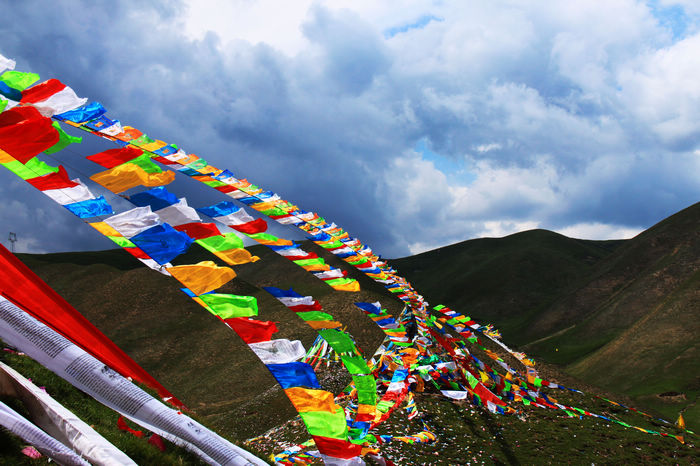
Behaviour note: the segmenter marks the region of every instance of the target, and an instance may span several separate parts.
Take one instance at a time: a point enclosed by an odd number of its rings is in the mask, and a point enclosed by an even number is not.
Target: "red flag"
[[[273,334],[278,331],[275,322],[267,321],[261,321],[244,317],[237,318],[223,319],[227,324],[231,326],[234,330],[247,344],[267,341],[271,340]]]
[[[265,220],[261,218],[259,218],[252,221],[237,225],[228,225],[232,228],[240,232],[247,234],[253,234],[265,232],[267,229],[267,224]]]
[[[69,188],[78,186],[78,183],[71,181],[64,167],[60,164],[58,173],[53,173],[25,180],[39,190],[43,191],[48,190]]]
[[[190,237],[196,239],[202,239],[214,236],[218,236],[222,234],[214,223],[208,223],[195,222],[174,226],[175,229],[184,233]]]
[[[143,151],[129,146],[127,147],[112,149],[108,150],[88,156],[86,158],[106,168],[113,168],[117,166],[130,161],[142,155]]]
[[[320,453],[337,458],[348,459],[353,458],[360,455],[363,447],[345,440],[320,436],[313,436],[313,439]]]
[[[314,300],[314,304],[308,305],[304,304],[292,306],[288,306],[289,309],[295,312],[296,312],[318,311],[322,310],[321,304]]]
[[[166,451],[166,447],[161,437],[157,434],[153,433],[150,437],[148,441],[148,443],[154,446],[160,450],[161,452],[165,452]]]
[[[131,429],[126,423],[123,417],[124,416],[120,416],[117,421],[117,425],[120,430],[126,431],[137,437],[144,437],[144,434],[145,435],[143,431]]]
[[[18,106],[0,113],[0,148],[23,164],[45,150],[53,146],[59,142],[59,133],[52,125],[51,119],[43,116],[33,107],[22,107]]]
[[[66,85],[55,79],[50,79],[42,83],[36,85],[23,91],[21,102],[23,103],[30,104],[43,101],[66,88]]]
[[[223,193],[229,193],[237,190],[238,189],[234,187],[229,185],[223,185],[225,186],[221,186],[215,187],[215,189]]]

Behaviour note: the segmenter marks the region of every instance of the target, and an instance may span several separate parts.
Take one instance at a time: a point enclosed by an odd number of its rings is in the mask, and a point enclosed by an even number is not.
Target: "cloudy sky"
[[[334,221],[387,257],[398,257],[471,238],[502,235],[533,228],[547,228],[571,236],[596,239],[629,237],[700,199],[700,3],[695,0],[502,1],[254,1],[89,1],[55,2],[30,0],[5,4],[0,25],[0,53],[17,61],[17,69],[60,79],[80,95],[103,103],[112,117],[197,154]],[[33,252],[111,247],[97,234],[10,173],[0,173],[0,241],[12,230],[19,233],[18,249]]]

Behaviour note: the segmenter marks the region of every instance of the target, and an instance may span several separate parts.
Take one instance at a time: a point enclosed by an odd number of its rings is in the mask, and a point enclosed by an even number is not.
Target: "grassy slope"
[[[601,386],[635,396],[669,416],[676,416],[679,410],[695,401],[700,393],[700,347],[697,340],[700,330],[700,204],[696,204],[661,222],[626,244],[612,256],[601,262],[600,267],[587,284],[552,307],[546,317],[548,326],[556,317],[565,320],[578,313],[577,325],[562,333],[529,346],[529,350],[551,361],[570,365],[571,372]],[[687,420],[695,426],[700,425],[700,414],[695,406],[687,414]],[[666,392],[679,392],[677,397],[655,396]]]
[[[698,271],[700,267],[700,204],[696,204],[661,222],[632,240],[621,242],[591,242],[575,240],[548,232],[530,231],[499,239],[473,240],[393,262],[400,271],[411,280],[429,301],[442,302],[483,321],[490,321],[503,328],[504,341],[518,344],[535,356],[554,363],[565,365],[575,374],[609,390],[626,393],[669,417],[675,417],[680,409],[686,409],[686,419],[695,426],[700,425],[700,410],[695,402],[700,391],[698,340],[700,317]],[[656,396],[666,392],[679,392],[677,397]]]
[[[180,291],[173,280],[144,267],[124,251],[111,250],[92,253],[67,253],[18,256],[35,272],[102,331],[199,415],[202,421],[233,441],[256,435],[293,416],[294,410],[265,367],[233,332]],[[257,296],[261,318],[280,322],[277,338],[299,339],[308,347],[316,337],[316,332],[258,286],[294,287],[297,292],[314,295],[327,311],[346,324],[362,349],[371,354],[384,336],[352,303],[356,301],[380,301],[396,314],[403,306],[366,278],[357,274],[364,288],[358,293],[337,292],[292,263],[264,247],[251,247],[251,251],[263,259],[257,263],[235,267],[239,276],[222,288],[221,292]],[[176,265],[217,259],[194,244],[189,253],[176,259]],[[330,378],[326,381],[329,389],[338,389],[342,382]],[[306,248],[325,254],[307,243]]]
[[[459,464],[656,464],[697,464],[700,460],[700,453],[692,445],[682,445],[673,439],[654,436],[591,417],[571,418],[561,412],[532,407],[523,409],[519,415],[507,416],[493,414],[464,402],[451,402],[428,387],[427,392],[416,394],[416,403],[422,415],[438,438],[435,444],[409,444],[396,441],[382,446],[382,453],[398,464],[454,465]],[[561,390],[549,390],[548,394],[558,402],[577,407],[640,427],[675,435],[679,433],[677,429],[629,410],[606,402],[595,395],[611,398],[628,405],[632,402],[626,397],[603,392],[561,371],[556,367],[540,363],[537,368],[546,379],[583,390],[585,395]],[[271,453],[279,453],[286,446],[307,440],[299,421],[292,421],[254,444],[265,456]],[[414,434],[422,431],[422,425],[416,420],[408,421],[404,410],[399,409],[378,429],[380,433],[397,436]],[[496,345],[485,341],[487,347],[512,362]],[[481,351],[475,350],[477,357],[487,360]]]

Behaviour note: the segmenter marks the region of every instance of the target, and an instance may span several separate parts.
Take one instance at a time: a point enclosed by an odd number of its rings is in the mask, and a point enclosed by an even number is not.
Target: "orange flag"
[[[200,295],[216,289],[233,279],[236,275],[234,271],[228,267],[219,267],[212,261],[202,261],[197,264],[177,266],[166,268],[175,278],[197,295]]]
[[[327,391],[310,389],[299,387],[293,387],[284,390],[286,394],[298,412],[326,411],[325,412],[335,413],[338,406],[335,404],[333,394]]]
[[[152,187],[160,186],[171,183],[175,177],[175,173],[171,171],[156,173],[148,173],[136,164],[127,163],[105,171],[95,174],[89,178],[107,189],[115,193],[120,193],[136,186],[143,185],[143,186]]]

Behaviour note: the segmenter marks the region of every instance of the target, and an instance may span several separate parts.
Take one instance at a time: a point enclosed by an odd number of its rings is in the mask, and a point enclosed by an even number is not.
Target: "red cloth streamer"
[[[184,408],[184,405],[147,372],[98,329],[3,246],[0,244],[0,294],[98,359],[122,375],[144,384],[157,391],[160,396],[177,407]]]
[[[43,116],[33,107],[22,107],[18,106],[0,113],[0,148],[23,164],[45,150],[53,146],[59,142],[59,133],[52,125],[52,120]]]
[[[160,156],[155,156],[157,157],[152,157],[152,161],[153,160],[166,165],[178,165],[178,163],[170,160],[164,157]]]
[[[66,85],[56,79],[49,79],[49,80],[22,91],[22,95],[21,102],[31,104],[41,102],[47,99],[66,88]]]
[[[154,446],[160,450],[161,452],[165,452],[166,451],[166,447],[161,437],[157,434],[153,433],[150,437],[148,441],[148,443]]]
[[[267,224],[265,220],[261,218],[259,218],[252,221],[237,225],[228,225],[232,228],[240,232],[247,234],[253,234],[265,232],[267,229]]]
[[[361,445],[354,444],[345,440],[319,436],[313,436],[313,439],[317,446],[320,453],[337,458],[348,459],[361,455],[362,449]]]
[[[319,311],[323,309],[322,308],[320,304],[316,301],[314,301],[314,304],[310,305],[304,305],[304,304],[292,306],[288,306],[289,309],[295,312]]]
[[[151,257],[147,255],[144,251],[137,247],[129,247],[123,249],[133,256],[138,259],[151,259]]]
[[[109,169],[130,161],[142,155],[143,151],[129,146],[127,147],[111,149],[85,157],[89,160]]]
[[[261,321],[244,317],[237,318],[224,319],[225,322],[232,327],[235,332],[244,340],[246,344],[261,342],[271,340],[273,334],[278,331],[275,322],[267,321]]]
[[[301,260],[313,259],[318,258],[318,255],[312,252],[306,255],[302,256],[283,256],[287,259],[292,261]]]
[[[176,226],[173,228],[184,233],[190,237],[196,239],[202,239],[214,236],[218,236],[222,234],[214,223],[206,223],[194,222]]]
[[[64,167],[60,164],[58,173],[53,173],[25,180],[39,190],[43,191],[48,190],[69,188],[78,186],[78,183],[71,181]]]
[[[137,430],[135,430],[129,427],[126,423],[123,417],[124,416],[120,416],[117,421],[117,425],[120,430],[126,431],[137,437],[141,438],[145,435],[143,431]]]
[[[213,188],[223,193],[229,193],[237,190],[238,189],[234,187],[229,185],[223,185],[225,186],[220,186]]]

